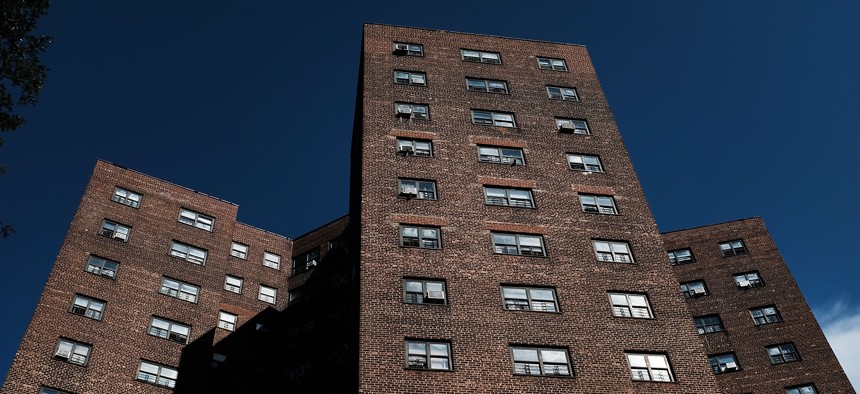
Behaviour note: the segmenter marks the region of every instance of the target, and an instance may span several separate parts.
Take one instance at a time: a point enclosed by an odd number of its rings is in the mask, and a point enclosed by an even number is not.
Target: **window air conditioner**
[[[56,352],[55,356],[68,359],[71,355],[71,352],[68,350],[63,350],[61,349]]]
[[[690,289],[689,288],[688,293],[691,297],[695,297],[701,294],[695,289]]]
[[[318,263],[317,260],[313,259],[315,260],[311,260],[306,263],[306,269],[309,269],[317,266]]]
[[[399,153],[405,155],[410,155],[414,154],[414,148],[411,146],[402,146],[398,152]]]
[[[751,285],[750,281],[748,280],[742,280],[738,282],[738,286],[741,287],[750,287]]]
[[[725,366],[721,369],[724,371],[733,371],[738,369],[736,362],[729,362],[725,364]]]
[[[394,50],[393,53],[396,54],[403,54],[407,53],[408,49],[408,45],[404,44],[395,44]]]
[[[398,116],[405,117],[411,117],[413,112],[412,108],[406,107],[401,107],[397,109]]]
[[[418,196],[418,191],[417,187],[402,187],[400,192],[401,196],[414,197]]]
[[[425,295],[425,298],[430,299],[440,300],[444,300],[445,296],[444,291],[427,291]]]
[[[563,123],[559,124],[559,131],[566,132],[574,132],[576,128],[575,127],[572,123]]]

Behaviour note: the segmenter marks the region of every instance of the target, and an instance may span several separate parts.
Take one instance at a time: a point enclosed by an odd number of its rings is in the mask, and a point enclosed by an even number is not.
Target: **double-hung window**
[[[397,43],[393,43],[393,54],[398,55],[419,56],[423,56],[423,45],[419,44]]]
[[[795,347],[792,343],[786,343],[784,344],[769,346],[766,349],[772,365],[780,364],[798,361],[800,359]]]
[[[160,386],[171,388],[175,386],[178,375],[177,369],[156,363],[141,360],[137,375],[137,380]]]
[[[452,366],[451,359],[450,344],[446,342],[438,342],[409,340],[405,343],[407,358],[406,363],[406,367],[412,369],[441,370],[451,370]]]
[[[242,259],[247,259],[249,247],[247,245],[233,241],[232,244],[230,255]]]
[[[395,103],[395,112],[396,116],[403,118],[422,120],[426,120],[429,119],[429,109],[427,105],[422,104],[400,103]]]
[[[224,289],[234,293],[241,294],[243,285],[243,278],[227,275],[225,280]]]
[[[306,272],[316,267],[320,259],[320,249],[321,248],[317,247],[306,252],[300,254],[296,256],[292,259],[292,274],[298,274]]]
[[[418,72],[402,71],[394,71],[394,80],[395,84],[413,85],[422,86],[426,86],[426,74]]]
[[[149,328],[148,333],[151,335],[179,343],[186,344],[190,334],[190,326],[169,320],[153,316]]]
[[[575,171],[596,172],[603,172],[603,170],[599,157],[579,154],[567,154],[567,158],[570,169]]]
[[[173,241],[170,252],[171,256],[180,258],[192,263],[199,265],[204,265],[207,255],[207,251],[190,245],[175,241]]]
[[[686,282],[680,284],[680,288],[685,298],[693,298],[703,296],[708,294],[705,282],[701,280]]]
[[[89,360],[91,350],[91,346],[67,339],[63,338],[60,338],[54,353],[54,357],[74,364],[86,366]]]
[[[541,312],[558,312],[558,307],[554,289],[550,288],[527,287],[511,286],[502,286],[502,293],[505,310],[521,310]]]
[[[223,311],[219,311],[219,320],[217,324],[217,327],[230,331],[234,331],[238,320],[238,315]]]
[[[271,304],[275,304],[277,296],[277,289],[263,285],[260,285],[259,289],[258,300]]]
[[[430,249],[438,249],[441,247],[440,236],[440,229],[437,227],[426,227],[407,225],[400,225],[400,245],[404,247],[412,247]]]
[[[471,113],[472,119],[472,123],[482,125],[487,125],[511,128],[516,127],[516,125],[513,113],[488,111],[472,110]]]
[[[614,198],[610,196],[604,196],[580,194],[579,196],[582,209],[584,212],[606,214],[617,214],[617,210],[614,202]]]
[[[671,265],[677,265],[691,263],[695,262],[695,259],[690,248],[685,248],[681,249],[674,250],[667,252]]]
[[[196,304],[200,287],[176,280],[165,277],[162,280],[159,292],[166,295],[190,302],[195,303]]]
[[[790,387],[785,389],[785,394],[816,394],[818,393],[813,385],[808,384],[806,385]]]
[[[543,240],[543,236],[537,235],[502,233],[492,233],[492,237],[494,253],[501,254],[519,255],[526,256],[546,256]]]
[[[698,317],[694,318],[694,323],[699,334],[704,334],[724,331],[725,330],[720,318],[718,315],[711,315],[707,316]]]
[[[633,257],[628,242],[615,241],[593,240],[593,245],[598,261],[625,263],[634,263]]]
[[[540,69],[552,70],[563,71],[567,71],[566,62],[562,59],[549,58],[541,57],[537,57],[538,64]]]
[[[513,373],[519,375],[567,376],[571,375],[571,367],[567,349],[547,348],[519,347],[511,346],[513,365]]]
[[[87,317],[96,320],[101,320],[105,306],[105,302],[103,301],[80,295],[75,295],[70,311],[71,313]]]
[[[407,198],[412,198],[424,200],[437,200],[436,185],[435,181],[426,181],[410,179],[399,179],[398,184],[399,196]]]
[[[470,78],[466,78],[467,86],[467,90],[474,91],[496,93],[508,93],[508,87],[506,81],[494,80],[480,79]]]
[[[211,232],[213,228],[215,218],[187,209],[181,208],[180,211],[180,215],[178,219],[179,222]]]
[[[440,280],[414,279],[404,279],[404,302],[418,304],[446,304],[446,299],[445,282]]]
[[[112,201],[116,202],[133,207],[134,208],[139,208],[141,201],[142,197],[140,194],[121,188],[117,187],[114,192],[112,196]]]
[[[461,56],[464,61],[484,63],[495,64],[501,64],[500,54],[496,52],[481,51],[469,50],[461,50]]]
[[[105,219],[102,224],[99,234],[105,237],[123,241],[123,242],[127,242],[131,231],[130,227],[122,224]]]
[[[723,256],[726,257],[749,253],[748,252],[742,240],[734,240],[732,241],[724,242],[719,244],[720,249]]]
[[[610,293],[609,296],[611,303],[614,316],[621,317],[644,318],[652,318],[653,316],[647,297],[643,294],[621,293]]]
[[[485,201],[487,205],[496,205],[518,207],[533,208],[534,204],[531,190],[529,190],[492,187],[484,186]]]
[[[768,307],[755,308],[749,310],[751,316],[756,326],[780,322],[781,320],[780,314],[775,306],[766,306]]]
[[[525,165],[523,150],[519,148],[498,147],[484,146],[478,146],[479,162],[506,164],[514,166]]]
[[[714,374],[718,374],[740,370],[740,367],[737,361],[737,359],[734,353],[726,353],[710,356],[708,360]]]
[[[114,278],[117,272],[119,263],[107,259],[92,255],[90,255],[86,267],[86,271],[90,273],[110,278]]]
[[[743,288],[760,287],[764,285],[759,273],[754,271],[754,272],[743,273],[734,275],[734,279],[736,284],[739,288]]]
[[[547,86],[546,88],[548,96],[551,99],[557,100],[574,101],[579,101],[579,99],[576,90],[573,88],[562,87],[556,86]]]
[[[422,140],[402,138],[397,138],[397,153],[406,156],[433,156],[432,142],[428,140]]]
[[[585,135],[591,134],[587,123],[585,120],[565,118],[555,118],[556,126],[559,132],[566,133]]]
[[[281,256],[277,254],[266,251],[264,253],[263,266],[264,266],[278,270],[280,269]]]
[[[666,354],[648,354],[626,353],[626,357],[630,368],[632,379],[636,381],[647,381],[670,382],[674,380]]]

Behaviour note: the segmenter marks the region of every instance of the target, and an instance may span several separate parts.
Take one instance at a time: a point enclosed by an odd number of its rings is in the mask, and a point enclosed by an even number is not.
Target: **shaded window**
[[[178,371],[174,368],[159,364],[142,360],[137,373],[137,380],[156,385],[171,388],[175,386],[178,375]]]
[[[190,326],[169,320],[153,316],[151,322],[148,332],[151,335],[184,344],[187,343],[190,333]]]
[[[399,103],[395,103],[395,112],[396,116],[403,118],[422,120],[426,120],[429,119],[429,109],[427,105],[419,104]]]
[[[771,364],[774,365],[792,362],[799,361],[800,359],[795,347],[792,343],[788,343],[784,344],[776,345],[766,347],[767,353],[770,359]]]
[[[781,317],[776,307],[774,306],[766,306],[768,307],[755,308],[749,310],[751,316],[754,321],[755,325],[762,325],[767,324],[776,323],[781,321]]]
[[[217,327],[230,331],[234,331],[238,320],[238,316],[234,314],[220,310],[219,315],[219,320],[217,324]]]
[[[99,234],[105,237],[123,241],[123,242],[127,242],[130,234],[130,227],[122,224],[105,219],[102,224]]]
[[[685,248],[681,249],[674,250],[667,252],[669,260],[672,265],[677,265],[695,262],[695,259],[690,248]]]
[[[711,366],[713,373],[718,374],[740,370],[740,368],[734,353],[727,353],[723,354],[720,354],[709,357],[708,361]]]
[[[707,316],[698,317],[694,318],[694,323],[699,334],[711,333],[724,331],[724,327],[719,316],[717,315],[711,315]]]
[[[749,273],[744,273],[733,275],[737,286],[741,288],[745,288],[758,287],[765,286],[758,272],[747,272]]]
[[[75,295],[70,311],[71,313],[87,317],[96,320],[101,320],[106,303],[103,301],[80,295]]]
[[[114,261],[91,255],[88,260],[86,270],[87,272],[106,277],[111,278],[115,277],[117,272],[119,263]]]
[[[815,388],[811,383],[806,385],[790,387],[785,389],[785,394],[816,394],[818,393]]]
[[[474,91],[486,92],[495,93],[508,93],[508,87],[505,81],[494,80],[480,79],[466,78],[467,86],[467,90]]]
[[[703,296],[708,294],[706,286],[704,281],[699,280],[697,281],[692,281],[679,284],[681,291],[686,298],[693,298]]]
[[[554,86],[546,86],[548,96],[550,99],[572,101],[579,101],[579,99],[575,89],[573,88],[562,87]]]

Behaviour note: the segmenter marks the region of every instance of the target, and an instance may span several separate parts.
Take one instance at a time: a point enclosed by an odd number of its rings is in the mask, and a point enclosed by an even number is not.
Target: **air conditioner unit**
[[[398,116],[403,117],[411,117],[413,112],[412,108],[406,107],[399,107],[397,111]]]
[[[414,154],[414,148],[411,146],[402,146],[398,152],[399,153],[403,155],[410,155]]]
[[[417,197],[418,193],[418,191],[417,187],[402,187],[400,193],[401,196],[412,197]]]
[[[408,50],[408,45],[406,44],[395,44],[393,53],[398,55],[402,54],[406,54]]]
[[[562,132],[568,132],[573,133],[576,129],[576,127],[571,123],[561,123],[558,130]]]
[[[721,369],[724,371],[733,371],[738,369],[736,362],[729,362],[725,364],[725,366]]]
[[[741,287],[750,287],[751,285],[750,281],[746,280],[742,280],[738,282],[738,286]]]
[[[125,241],[127,241],[127,234],[121,233],[116,233],[114,236],[115,239],[119,239]]]
[[[690,297],[695,297],[702,294],[698,290],[694,289],[690,289],[689,288],[688,293]]]
[[[445,299],[445,295],[444,291],[427,291],[425,295],[425,298],[430,299],[440,300],[444,300]]]
[[[315,260],[311,260],[306,263],[306,268],[309,269],[317,266],[318,263],[317,260],[313,259]]]
[[[68,359],[71,355],[71,351],[69,350],[63,350],[61,349],[56,352],[55,356]]]

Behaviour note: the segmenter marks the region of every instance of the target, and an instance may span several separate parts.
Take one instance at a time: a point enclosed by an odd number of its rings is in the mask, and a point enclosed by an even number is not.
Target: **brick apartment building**
[[[660,235],[584,46],[370,24],[365,26],[354,133],[349,215],[293,240],[236,222],[237,205],[99,160],[1,393],[72,393],[249,392],[278,388],[286,392],[327,393],[744,393],[854,393],[761,221],[754,219]],[[690,282],[707,281],[701,297]],[[679,278],[688,298],[678,292]]]

